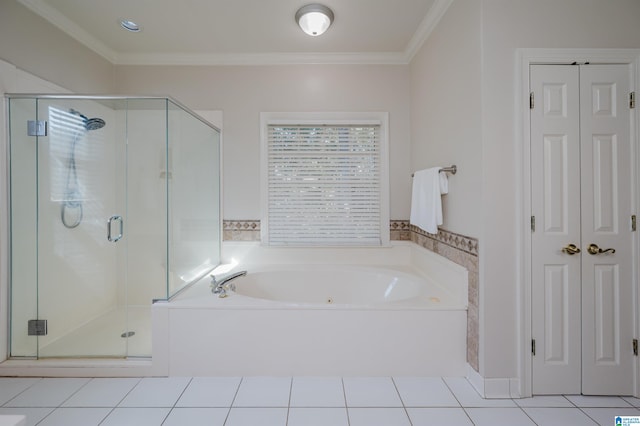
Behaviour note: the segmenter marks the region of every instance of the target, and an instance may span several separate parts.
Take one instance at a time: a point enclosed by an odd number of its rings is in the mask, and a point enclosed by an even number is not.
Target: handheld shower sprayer
[[[80,128],[74,135],[70,151],[70,155],[67,165],[67,173],[64,197],[61,208],[61,221],[65,227],[71,229],[79,226],[83,218],[83,208],[80,191],[76,163],[76,145],[80,137],[90,131],[97,130],[102,128],[107,124],[102,118],[89,118],[77,110],[71,109],[70,114],[77,116],[81,119]]]

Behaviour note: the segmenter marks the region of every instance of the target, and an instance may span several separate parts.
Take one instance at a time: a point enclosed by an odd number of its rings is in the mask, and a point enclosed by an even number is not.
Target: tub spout
[[[217,294],[219,298],[227,297],[227,291],[235,291],[236,287],[231,281],[239,277],[247,275],[247,271],[241,271],[226,276],[219,280],[212,274],[210,275],[212,279],[210,286],[212,290],[212,293]]]

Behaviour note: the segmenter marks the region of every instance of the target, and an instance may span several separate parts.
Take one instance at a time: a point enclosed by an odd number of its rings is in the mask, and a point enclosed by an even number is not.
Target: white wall
[[[409,143],[409,66],[319,65],[283,66],[151,67],[116,66],[116,91],[120,93],[169,94],[194,110],[224,110],[224,219],[260,219],[260,112],[357,112],[382,111],[390,113],[390,191],[392,219],[406,219],[409,215],[410,178]]]
[[[481,109],[481,52],[480,47],[481,21],[480,16],[481,2],[465,0],[454,2],[424,45],[411,62],[411,169],[418,170],[435,166],[458,165],[457,175],[449,175],[449,194],[443,198],[444,229],[478,238],[481,232],[481,216],[475,213],[482,200],[481,175],[482,136]]]
[[[518,253],[509,248],[516,247],[518,226],[518,176],[521,170],[516,162],[516,143],[520,142],[515,132],[516,112],[514,105],[517,90],[514,71],[516,48],[640,48],[640,2],[633,0],[565,0],[561,2],[554,0],[521,1],[503,0],[484,0],[482,14],[483,35],[482,39],[483,61],[482,81],[483,93],[483,198],[482,219],[484,230],[481,239],[481,256],[484,292],[484,377],[514,377],[517,366],[516,327],[516,304],[518,281],[517,275]]]
[[[412,82],[412,167],[422,167],[458,162],[459,173],[450,179],[450,193],[445,198],[445,227],[449,230],[480,238],[480,307],[481,313],[480,372],[485,378],[508,378],[517,376],[518,355],[517,338],[517,297],[519,265],[518,234],[521,214],[518,181],[521,172],[516,150],[520,135],[516,134],[516,79],[516,48],[640,48],[640,2],[633,0],[563,0],[518,0],[456,0],[411,64]]]
[[[65,87],[76,93],[110,93],[113,89],[113,65],[103,58],[52,25],[14,0],[1,0],[0,5],[0,59],[9,62],[17,67],[43,79]]]

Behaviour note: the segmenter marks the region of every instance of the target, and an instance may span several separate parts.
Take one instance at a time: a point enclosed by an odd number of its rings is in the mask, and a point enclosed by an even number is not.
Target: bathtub
[[[424,271],[425,264],[416,265],[415,248],[403,245],[402,250],[412,262],[389,262],[390,251],[373,254],[369,250],[363,258],[348,252],[350,257],[323,258],[314,252],[314,263],[291,262],[292,251],[286,258],[290,262],[278,264],[254,264],[242,262],[229,272],[248,270],[247,275],[233,280],[236,289],[222,299],[210,292],[209,279],[204,279],[174,301],[155,307],[166,311],[169,346],[169,375],[174,376],[392,376],[415,375],[438,376],[464,376],[466,371],[466,276],[457,265],[445,265],[454,269],[449,281],[439,282],[433,278],[448,279],[441,257],[431,276]],[[347,264],[345,259],[370,260],[365,264]],[[319,260],[334,260],[336,263],[323,263]]]
[[[274,302],[273,307],[319,309],[393,309],[401,306],[417,308],[441,308],[443,302],[451,302],[440,288],[422,277],[398,270],[367,266],[363,267],[338,265],[288,265],[267,269],[254,268],[245,276],[232,280],[236,291],[228,292],[230,296],[241,296]]]

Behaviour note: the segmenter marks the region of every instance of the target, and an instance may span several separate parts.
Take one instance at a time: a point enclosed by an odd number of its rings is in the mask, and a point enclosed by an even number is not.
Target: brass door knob
[[[579,248],[574,244],[569,244],[562,249],[562,252],[572,255],[577,254],[581,252],[580,248]]]
[[[613,254],[617,251],[613,248],[603,249],[599,248],[596,244],[593,243],[588,246],[587,251],[592,255],[596,255],[598,254],[609,253]]]

